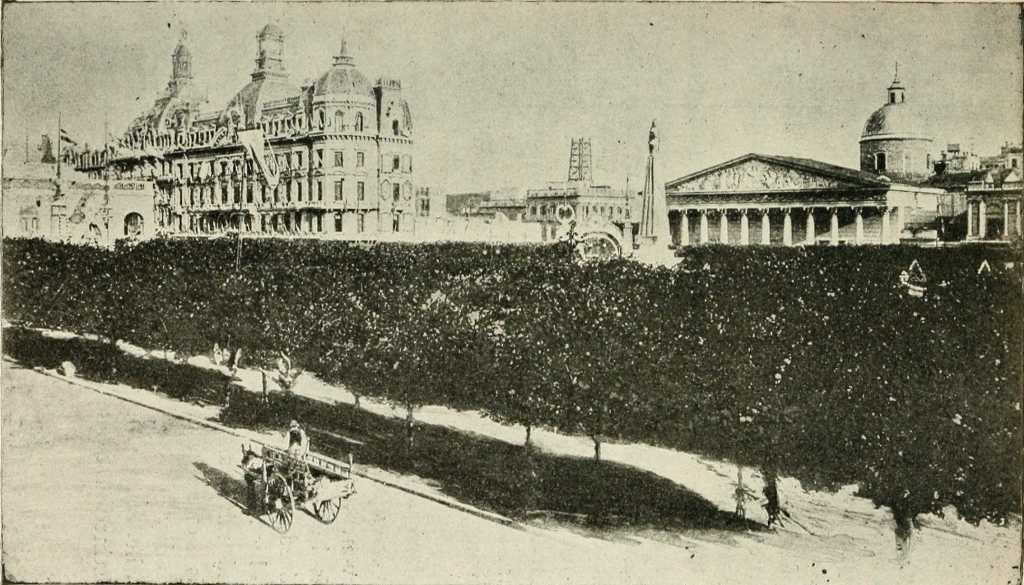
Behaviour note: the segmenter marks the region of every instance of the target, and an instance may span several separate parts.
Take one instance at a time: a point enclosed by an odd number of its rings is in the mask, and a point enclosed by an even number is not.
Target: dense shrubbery
[[[33,241],[4,241],[4,316],[24,324],[90,332],[148,347],[195,353],[219,345],[285,352],[305,369],[330,382],[343,382],[358,394],[379,397],[409,409],[411,426],[414,408],[427,403],[477,409],[496,419],[592,437],[596,456],[605,439],[641,441],[710,455],[792,476],[823,488],[855,483],[878,504],[891,507],[902,527],[915,515],[953,505],[969,520],[1002,518],[1020,508],[1020,416],[1022,301],[1018,252],[980,248],[926,249],[904,247],[818,248],[694,248],[677,269],[649,268],[626,260],[577,267],[565,248],[452,244],[421,245],[246,241],[236,270],[236,243],[226,240],[156,240],[111,252]],[[922,299],[907,295],[897,277],[916,258],[929,274],[928,292]],[[993,271],[977,274],[981,261],[988,260]],[[1018,268],[1006,270],[1003,262],[1016,260]]]

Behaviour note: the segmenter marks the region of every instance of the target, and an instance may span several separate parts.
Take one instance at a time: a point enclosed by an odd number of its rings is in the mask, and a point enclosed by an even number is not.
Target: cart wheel
[[[266,490],[267,496],[266,508],[269,522],[274,529],[282,534],[288,532],[292,524],[294,508],[294,500],[292,490],[283,476],[278,473],[274,473],[268,482]]]
[[[338,518],[342,504],[342,498],[323,500],[314,504],[314,510],[319,520],[326,524],[331,524]]]

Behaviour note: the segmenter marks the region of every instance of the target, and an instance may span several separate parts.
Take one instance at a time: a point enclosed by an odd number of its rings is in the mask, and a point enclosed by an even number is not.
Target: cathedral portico
[[[700,244],[777,245],[785,246],[823,244],[897,244],[912,215],[916,217],[936,207],[938,190],[891,183],[872,174],[807,159],[755,154],[750,154],[669,182],[666,186],[672,241],[677,246]]]

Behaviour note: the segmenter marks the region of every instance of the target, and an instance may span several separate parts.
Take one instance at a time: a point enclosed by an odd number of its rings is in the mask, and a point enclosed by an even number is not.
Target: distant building
[[[988,169],[1019,169],[1024,168],[1022,164],[1022,149],[1021,145],[1012,145],[1007,143],[1002,146],[998,155],[983,157],[981,160],[981,168]]]
[[[568,180],[564,182],[550,182],[543,188],[527,189],[523,210],[523,221],[541,224],[543,240],[550,241],[567,231],[568,219],[573,219],[579,225],[605,222],[612,225],[621,232],[628,230],[632,231],[639,203],[638,197],[606,185],[594,185],[592,180],[591,143],[589,139],[579,138],[571,142]]]
[[[978,155],[961,149],[959,144],[948,144],[946,150],[942,151],[939,158],[933,161],[933,170],[935,174],[940,174],[948,172],[955,173],[970,171],[975,171],[981,169],[981,160]]]
[[[974,176],[967,185],[966,192],[967,216],[967,240],[1007,240],[1022,237],[1022,192],[1021,167],[995,167]]]

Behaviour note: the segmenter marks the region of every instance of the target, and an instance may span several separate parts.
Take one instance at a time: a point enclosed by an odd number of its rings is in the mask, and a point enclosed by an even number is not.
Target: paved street
[[[291,532],[283,536],[241,511],[243,484],[238,466],[239,439],[3,362],[3,528],[4,562],[8,577],[29,581],[142,581],[487,583],[574,583],[667,582],[738,583],[760,582],[843,583],[876,581],[895,569],[888,559],[855,554],[848,543],[822,539],[814,551],[795,546],[786,534],[754,535],[689,532],[681,535],[617,533],[600,537],[575,533],[562,528],[509,528],[363,479],[335,525],[324,526],[310,515],[298,512]],[[963,548],[957,562],[937,563],[922,557],[924,570],[900,576],[930,579],[929,571],[956,571],[974,554]],[[1006,565],[994,566],[980,558],[978,568],[1005,575]]]

